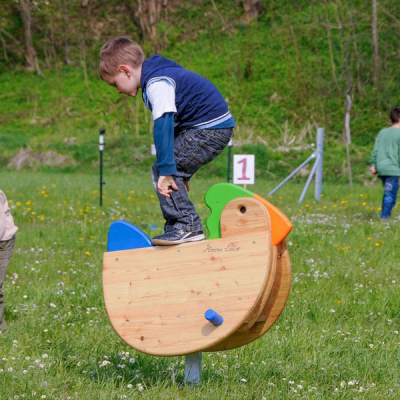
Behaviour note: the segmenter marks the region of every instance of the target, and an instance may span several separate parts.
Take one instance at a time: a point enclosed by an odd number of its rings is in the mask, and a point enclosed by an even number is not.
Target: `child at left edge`
[[[153,134],[157,157],[156,161],[152,168],[152,180],[160,202],[160,206],[165,220],[164,233],[153,238],[152,243],[156,245],[172,245],[201,240],[205,238],[200,217],[188,197],[189,181],[197,170],[211,161],[227,146],[233,135],[235,121],[229,110],[226,102],[216,87],[204,77],[186,69],[176,63],[158,55],[153,55],[147,59],[140,45],[125,37],[119,37],[104,44],[100,52],[99,74],[104,81],[117,89],[118,93],[135,97],[141,87],[144,104],[151,111],[154,122],[154,130]]]
[[[14,225],[13,217],[10,212],[10,208],[5,193],[0,189],[0,333],[5,332],[8,328],[4,316],[4,310],[5,308],[3,292],[3,284],[5,280],[7,269],[13,255],[15,243],[15,235],[19,228]]]

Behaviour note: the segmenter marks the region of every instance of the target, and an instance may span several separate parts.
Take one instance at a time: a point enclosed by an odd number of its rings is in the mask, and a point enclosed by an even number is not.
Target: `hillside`
[[[399,53],[397,43],[400,3],[387,0],[380,2],[377,16],[378,42],[374,42],[371,29],[372,7],[370,2],[299,2],[265,1],[257,18],[249,21],[244,18],[240,1],[193,1],[169,2],[169,8],[160,13],[156,37],[141,37],[132,20],[113,3],[90,2],[83,16],[75,9],[70,9],[70,63],[66,65],[60,29],[54,35],[52,49],[48,43],[52,17],[62,18],[52,9],[32,10],[33,24],[37,26],[33,36],[42,76],[25,68],[20,46],[4,48],[0,60],[0,167],[5,168],[31,168],[45,170],[84,171],[97,170],[99,128],[107,129],[106,166],[110,170],[128,173],[140,173],[154,162],[150,152],[152,123],[149,112],[145,110],[140,97],[136,99],[121,97],[97,77],[97,54],[104,41],[113,36],[125,34],[142,43],[148,56],[156,49],[163,55],[207,77],[219,87],[237,121],[234,152],[256,153],[257,174],[273,178],[284,177],[312,153],[317,127],[325,127],[325,175],[327,179],[347,181],[346,150],[343,135],[346,99],[348,93],[352,103],[350,114],[352,142],[350,148],[353,176],[356,181],[368,182],[367,166],[374,138],[379,130],[389,124],[387,113],[398,101],[396,78],[399,74]],[[2,15],[0,32],[8,32],[20,44],[21,28],[14,10]],[[222,157],[205,171],[221,176],[226,175],[226,158]]]

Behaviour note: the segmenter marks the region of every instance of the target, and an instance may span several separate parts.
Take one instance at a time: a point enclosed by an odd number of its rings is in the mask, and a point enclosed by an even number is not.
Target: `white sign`
[[[254,184],[255,178],[255,155],[234,155],[233,162],[234,169],[233,182],[235,184],[247,185],[248,184]]]
[[[99,136],[99,149],[100,151],[104,151],[104,136],[105,135],[101,134]]]

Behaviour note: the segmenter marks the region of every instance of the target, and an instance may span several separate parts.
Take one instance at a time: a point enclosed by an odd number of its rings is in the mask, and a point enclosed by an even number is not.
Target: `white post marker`
[[[105,145],[104,138],[104,133],[105,133],[104,129],[102,129],[100,130],[99,139],[99,151],[104,151],[104,143]]]
[[[254,184],[255,178],[255,155],[234,155],[233,163],[234,175],[233,183],[235,184],[244,185],[245,189],[247,184]]]

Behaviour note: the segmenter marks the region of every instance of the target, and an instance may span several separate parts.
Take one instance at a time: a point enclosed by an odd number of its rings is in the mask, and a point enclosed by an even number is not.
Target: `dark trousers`
[[[184,230],[186,232],[202,230],[201,220],[188,196],[184,181],[188,181],[199,168],[210,162],[221,153],[221,152],[228,144],[233,134],[233,128],[199,130],[190,128],[182,131],[174,138],[174,156],[177,169],[177,174],[173,175],[174,180],[179,189],[171,194],[170,198],[159,195],[157,188],[157,184],[159,176],[159,172],[155,163],[152,168],[152,180],[160,202],[160,206],[165,220],[166,220],[164,230],[169,232],[172,228]]]
[[[0,241],[0,331],[4,331],[7,330],[7,325],[4,319],[4,302],[3,291],[2,287],[4,282],[8,266],[11,260],[13,254],[15,242],[15,236],[11,239],[6,241]]]
[[[379,176],[384,186],[384,193],[382,203],[382,209],[381,213],[380,218],[387,219],[391,217],[392,208],[396,205],[397,197],[399,186],[399,178],[396,176]]]

